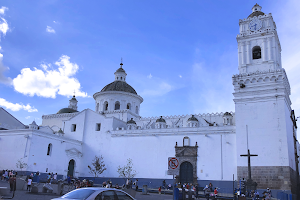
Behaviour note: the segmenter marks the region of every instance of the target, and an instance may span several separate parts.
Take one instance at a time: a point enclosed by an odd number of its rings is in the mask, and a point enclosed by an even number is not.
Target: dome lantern
[[[126,82],[126,77],[127,75],[125,71],[122,67],[123,65],[122,60],[121,58],[120,68],[116,70],[115,74],[114,72],[115,76],[115,81],[121,81]]]

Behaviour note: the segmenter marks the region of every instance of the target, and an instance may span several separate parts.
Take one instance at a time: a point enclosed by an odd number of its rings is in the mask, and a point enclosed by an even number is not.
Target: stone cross
[[[259,155],[251,154],[250,155],[250,151],[248,148],[248,154],[244,154],[239,156],[243,156],[241,157],[246,156],[248,157],[248,179],[251,180],[251,170],[250,157],[253,156],[257,156]]]

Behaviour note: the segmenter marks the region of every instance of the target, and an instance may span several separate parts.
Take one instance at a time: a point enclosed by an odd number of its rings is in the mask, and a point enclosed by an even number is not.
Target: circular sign
[[[176,158],[173,158],[169,159],[169,160],[168,164],[171,169],[176,169],[178,167],[179,163],[178,159]]]

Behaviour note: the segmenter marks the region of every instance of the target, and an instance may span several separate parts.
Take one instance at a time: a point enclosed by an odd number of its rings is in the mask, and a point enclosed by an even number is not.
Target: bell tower
[[[244,178],[248,179],[248,172],[247,161],[239,155],[248,153],[248,149],[254,154],[258,154],[258,156],[251,159],[252,179],[258,184],[257,189],[269,188],[283,190],[287,190],[295,193],[296,178],[292,177],[297,177],[296,162],[294,150],[295,147],[294,142],[296,135],[291,118],[292,113],[290,96],[291,91],[287,75],[281,63],[281,48],[277,32],[275,23],[271,14],[266,14],[261,11],[262,7],[257,4],[252,7],[252,13],[245,19],[239,20],[239,34],[237,35],[238,51],[238,64],[239,74],[233,75],[232,79],[234,88],[234,92],[236,131],[236,143],[237,175],[238,179]]]
[[[279,40],[277,33],[276,26],[271,13],[266,14],[261,11],[262,7],[257,4],[255,4],[252,9],[252,13],[245,19],[239,19],[239,33],[237,36],[238,48],[239,74],[260,71],[276,70],[282,68],[281,61],[281,48]]]

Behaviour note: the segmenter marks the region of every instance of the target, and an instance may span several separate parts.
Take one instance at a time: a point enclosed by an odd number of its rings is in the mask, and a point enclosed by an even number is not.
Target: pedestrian
[[[57,180],[57,174],[56,172],[53,176],[53,178],[56,182]]]
[[[199,190],[198,184],[196,184],[195,187],[195,197],[198,198],[198,194]]]
[[[137,178],[134,184],[135,184],[135,189],[137,192],[138,188],[138,180]]]
[[[210,192],[213,192],[213,187],[212,183],[209,183],[209,187],[208,185]]]
[[[214,193],[214,197],[217,198],[218,191],[217,188],[215,188]]]
[[[162,183],[163,189],[166,189],[166,181],[164,179]]]
[[[210,193],[210,189],[208,185],[205,185],[207,186],[203,189],[204,191],[205,196],[207,200],[209,200]]]
[[[38,184],[39,182],[39,176],[40,174],[38,170],[36,173],[37,181]]]
[[[161,195],[161,187],[160,185],[158,189],[159,195]]]
[[[255,194],[255,199],[258,200],[259,200],[259,193],[256,189]]]
[[[126,188],[129,189],[129,179],[127,178],[126,184]]]
[[[68,185],[72,184],[71,183],[71,178],[69,174],[67,178]]]
[[[10,192],[12,192],[16,190],[16,177],[13,175],[11,175],[9,179],[10,188]]]
[[[27,181],[27,191],[31,192],[31,189],[32,179],[30,176]]]
[[[52,184],[50,183],[51,179],[51,173],[48,173],[47,178],[47,183],[48,183]]]

